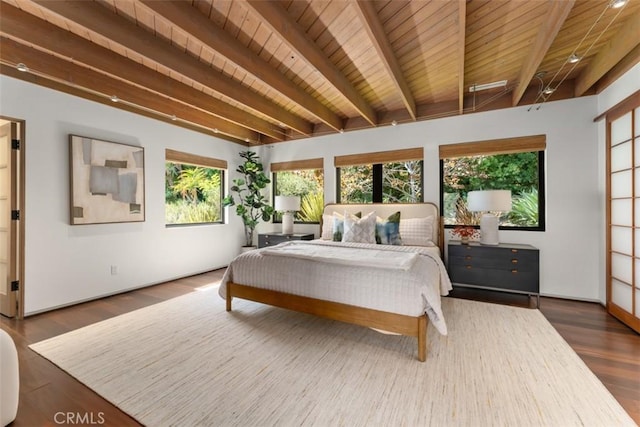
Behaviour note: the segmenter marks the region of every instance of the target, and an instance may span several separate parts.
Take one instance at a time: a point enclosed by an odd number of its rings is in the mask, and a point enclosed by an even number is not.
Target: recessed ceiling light
[[[580,61],[581,59],[581,57],[577,56],[574,52],[568,59],[568,61],[569,63],[574,64]]]
[[[19,63],[16,65],[16,69],[19,71],[24,72],[28,72],[29,70],[28,66],[27,66],[23,63]]]
[[[629,0],[611,0],[610,4],[608,5],[612,8],[616,9],[625,6],[628,1]]]
[[[494,82],[490,83],[484,84],[477,85],[479,84],[475,84],[469,87],[469,92],[475,92],[494,88],[505,87],[507,84],[507,80],[503,80]]]

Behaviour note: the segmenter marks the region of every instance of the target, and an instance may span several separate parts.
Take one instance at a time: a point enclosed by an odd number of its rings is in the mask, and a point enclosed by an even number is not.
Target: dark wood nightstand
[[[537,306],[539,306],[539,249],[529,245],[502,243],[494,246],[484,245],[474,242],[464,245],[457,241],[449,241],[447,269],[451,280],[455,285],[479,288],[532,295],[537,297]]]
[[[314,233],[302,234],[290,234],[286,235],[281,233],[266,233],[264,234],[258,234],[258,248],[276,245],[280,243],[292,240],[314,240]]]

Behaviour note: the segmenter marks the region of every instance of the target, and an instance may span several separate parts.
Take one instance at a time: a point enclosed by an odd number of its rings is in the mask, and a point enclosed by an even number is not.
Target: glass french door
[[[607,138],[608,142],[607,183],[608,200],[607,219],[608,228],[607,237],[607,309],[613,315],[636,331],[640,333],[640,119],[640,107],[634,106],[607,117]]]

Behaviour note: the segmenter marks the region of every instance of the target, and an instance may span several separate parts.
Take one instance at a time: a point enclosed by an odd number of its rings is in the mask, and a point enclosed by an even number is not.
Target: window
[[[272,163],[270,167],[273,177],[273,195],[294,196],[299,196],[301,199],[301,210],[295,213],[294,221],[300,223],[319,223],[321,219],[324,206],[324,185],[323,162],[322,158],[288,162]],[[276,212],[273,219],[274,222],[281,222],[281,213]]]
[[[478,225],[481,213],[467,210],[467,195],[469,191],[498,189],[512,191],[512,208],[510,212],[503,213],[500,219],[500,228],[543,231],[545,227],[544,206],[544,150],[546,146],[546,136],[537,136],[487,141],[473,143],[444,145],[440,147],[441,179],[441,201],[445,225]]]
[[[406,203],[421,202],[423,198],[423,148],[412,149],[344,156],[336,156],[335,163],[337,170],[338,203]]]
[[[223,211],[221,207],[221,203],[224,191],[224,171],[227,167],[226,161],[183,153],[167,149],[166,153],[165,174],[165,221],[167,225],[175,225],[213,223],[223,223]]]

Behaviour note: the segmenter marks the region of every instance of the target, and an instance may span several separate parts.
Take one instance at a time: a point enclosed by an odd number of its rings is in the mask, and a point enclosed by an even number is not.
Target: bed
[[[381,332],[405,335],[417,338],[417,359],[425,362],[427,353],[426,332],[429,320],[441,334],[447,335],[446,325],[440,304],[440,297],[447,294],[452,288],[442,261],[442,248],[443,238],[438,208],[432,203],[410,204],[329,204],[325,206],[320,238],[312,241],[293,241],[244,253],[235,258],[227,268],[219,289],[220,296],[226,300],[226,311],[232,311],[232,298],[240,298],[372,328]],[[394,245],[354,242],[333,242],[332,222],[334,217],[359,214],[364,219],[350,222],[370,222],[371,214],[378,218],[378,222],[391,217],[400,211],[400,236],[405,244],[400,246]]]

